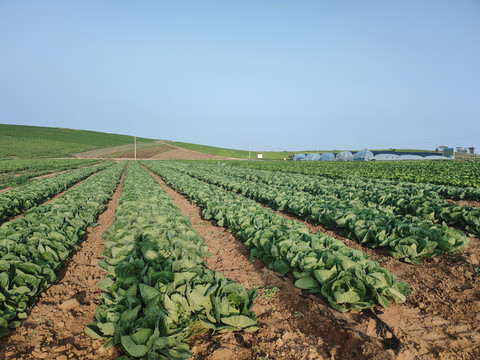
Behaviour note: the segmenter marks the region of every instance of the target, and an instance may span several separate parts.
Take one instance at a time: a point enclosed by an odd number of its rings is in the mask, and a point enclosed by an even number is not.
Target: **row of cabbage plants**
[[[57,280],[56,274],[64,265],[65,261],[73,250],[77,247],[87,227],[93,225],[99,213],[103,211],[115,188],[125,167],[125,163],[120,163],[104,170],[97,174],[92,176],[54,201],[49,204],[43,204],[26,211],[24,216],[3,224],[0,228],[0,336],[3,336],[21,323],[17,320],[26,318],[26,309],[36,301],[37,295],[47,288]]]
[[[460,206],[448,202],[436,192],[432,190],[432,186],[422,184],[399,182],[392,184],[370,179],[361,178],[339,179],[335,180],[328,178],[261,170],[243,169],[236,167],[220,167],[213,165],[190,165],[196,167],[212,169],[219,173],[248,180],[307,192],[320,197],[331,197],[342,200],[358,201],[364,206],[376,208],[380,211],[392,212],[398,215],[411,215],[436,222],[445,222],[448,226],[462,227],[472,235],[480,235],[480,209],[467,206]],[[476,189],[480,195],[480,190]]]
[[[119,345],[126,354],[121,358],[176,359],[185,359],[192,356],[186,341],[197,321],[203,326],[218,331],[237,330],[256,331],[256,315],[251,311],[256,295],[256,290],[247,290],[242,286],[226,278],[222,273],[208,269],[203,259],[209,255],[204,240],[193,228],[188,218],[183,216],[173,201],[147,171],[136,162],[129,165],[123,182],[122,195],[115,213],[115,221],[103,235],[105,240],[104,259],[98,264],[107,271],[106,278],[97,284],[103,291],[100,304],[96,310],[94,322],[87,325],[86,332],[92,337],[106,339],[105,347]]]
[[[439,225],[427,220],[409,215],[405,216],[395,215],[382,207],[372,208],[364,205],[358,200],[342,200],[328,196],[316,196],[284,186],[268,185],[224,175],[220,170],[215,171],[215,167],[196,166],[192,164],[170,163],[170,166],[203,180],[240,193],[245,196],[261,202],[277,210],[292,213],[313,223],[322,225],[327,228],[343,230],[342,234],[369,247],[383,247],[388,248],[392,256],[405,261],[419,263],[422,259],[445,253],[454,253],[465,248],[470,240],[463,233],[444,224]]]
[[[33,181],[25,185],[12,189],[0,194],[0,222],[21,212],[45,201],[91,175],[106,168],[113,163],[104,163],[97,166],[92,166],[75,170],[69,171],[65,173],[42,179]]]
[[[80,166],[90,165],[99,162],[99,160],[93,159],[5,159],[0,161],[0,174],[10,173],[12,172],[17,173],[21,171],[28,170],[34,172],[42,172],[59,171],[74,168]]]
[[[461,187],[449,185],[440,185],[427,182],[410,182],[398,179],[373,178],[371,177],[354,175],[334,177],[323,174],[316,175],[302,172],[288,171],[289,167],[283,163],[279,162],[274,166],[269,166],[270,163],[262,167],[262,163],[256,163],[250,167],[250,163],[238,162],[229,162],[230,167],[243,170],[252,170],[264,172],[272,172],[276,174],[285,173],[286,176],[292,176],[292,179],[309,179],[306,181],[317,181],[334,186],[343,186],[344,184],[356,189],[361,189],[365,186],[370,187],[385,187],[394,188],[398,191],[406,192],[412,194],[416,193],[427,194],[431,196],[437,195],[447,199],[458,200],[463,200],[480,201],[480,188],[476,187]],[[255,175],[250,175],[247,171],[246,176],[250,176],[255,177]],[[295,186],[302,186],[298,184]]]
[[[88,166],[99,162],[99,160],[93,159],[6,159],[4,160],[0,160],[0,189],[22,185],[29,182],[31,178],[64,170],[73,169],[82,166]]]
[[[467,187],[480,188],[480,178],[478,175],[480,171],[480,161],[447,161],[408,161],[386,162],[374,161],[376,162],[306,162],[300,161],[296,162],[264,161],[234,161],[228,163],[232,165],[267,170],[274,170],[305,174],[310,175],[319,175],[334,178],[345,178],[357,176],[380,179],[388,179],[420,183],[427,183],[460,187]]]
[[[430,196],[440,196],[447,199],[458,200],[465,200],[480,201],[480,188],[470,187],[462,187],[447,185],[441,185],[429,183],[414,182],[410,182],[393,179],[373,178],[357,176],[353,176],[333,178],[325,176],[303,174],[299,173],[284,171],[280,169],[274,170],[260,169],[238,166],[228,166],[236,169],[257,171],[264,172],[272,172],[276,174],[282,173],[291,176],[295,179],[305,179],[319,181],[333,185],[337,184],[342,185],[344,184],[357,189],[361,189],[365,186],[388,187],[394,188],[398,191],[403,191],[409,193],[421,192]],[[233,163],[228,164],[233,165]]]
[[[242,196],[196,179],[177,170],[172,169],[173,164],[158,162],[143,162],[146,166],[163,178],[168,184],[182,193],[203,209],[203,217],[217,221],[217,225],[224,226],[236,236],[244,241],[250,250],[252,258],[260,258],[271,268],[283,274],[292,273],[296,280],[295,285],[312,293],[316,293],[328,301],[331,307],[339,311],[355,310],[359,311],[379,304],[386,307],[392,302],[404,302],[410,290],[408,284],[398,281],[395,275],[380,266],[374,261],[369,260],[367,255],[362,251],[349,248],[340,241],[321,233],[312,234],[304,224],[297,221],[285,219],[270,209]]]

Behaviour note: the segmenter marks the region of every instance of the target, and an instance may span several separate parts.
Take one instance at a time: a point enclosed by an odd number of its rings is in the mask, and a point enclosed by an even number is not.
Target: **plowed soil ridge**
[[[151,146],[150,144],[149,148],[142,149],[141,147],[137,149],[137,159],[164,160],[176,159],[195,160],[232,160],[236,158],[208,154],[175,146],[165,142],[157,141],[159,147]],[[121,160],[126,160],[131,159],[135,156],[133,150],[124,154],[117,156],[115,153],[119,151],[122,147],[117,147],[109,149],[108,148],[75,154],[76,158],[96,158],[101,159],[109,156],[113,156]],[[132,146],[128,145],[125,150],[130,150]]]
[[[106,210],[97,218],[97,226],[88,228],[84,236],[83,241],[58,276],[58,282],[42,293],[38,301],[28,312],[28,317],[19,328],[0,340],[0,359],[106,359],[114,359],[118,357],[118,350],[114,348],[108,350],[104,349],[102,340],[94,340],[84,333],[85,325],[93,321],[95,309],[99,303],[96,299],[101,293],[95,283],[103,279],[105,273],[97,264],[101,257],[103,246],[102,234],[112,223],[114,219],[114,213],[121,195],[123,176],[107,206]]]

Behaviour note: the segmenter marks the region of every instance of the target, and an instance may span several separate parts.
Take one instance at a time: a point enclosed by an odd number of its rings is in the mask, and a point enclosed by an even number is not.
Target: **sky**
[[[434,149],[439,146],[474,147],[480,154],[480,0],[325,1],[321,0],[174,0],[170,1],[74,0],[0,0],[0,123],[70,128],[99,131],[245,150],[344,150],[398,148]]]

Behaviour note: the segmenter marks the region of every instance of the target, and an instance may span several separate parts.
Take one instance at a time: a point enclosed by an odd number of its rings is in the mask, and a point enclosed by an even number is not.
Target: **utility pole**
[[[135,161],[137,160],[136,151],[136,137],[134,137],[134,157]]]
[[[251,145],[249,145],[249,160],[251,160]]]

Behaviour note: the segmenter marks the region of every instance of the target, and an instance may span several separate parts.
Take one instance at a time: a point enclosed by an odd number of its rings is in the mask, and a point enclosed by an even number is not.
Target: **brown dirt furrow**
[[[177,147],[170,145],[174,149],[156,154],[148,158],[157,160],[162,159],[180,159],[201,160],[222,160],[235,159],[233,158],[213,155],[192,150]]]
[[[258,316],[260,329],[253,333],[236,333],[214,334],[206,330],[193,337],[190,342],[196,359],[214,360],[219,359],[389,359],[395,359],[395,351],[386,349],[381,340],[389,341],[376,333],[379,329],[374,320],[361,315],[360,320],[364,319],[369,326],[359,325],[358,314],[340,314],[330,308],[318,297],[309,296],[305,297],[300,290],[294,287],[292,281],[271,270],[260,260],[250,261],[249,251],[243,243],[222,227],[215,226],[211,222],[202,219],[200,207],[190,203],[185,197],[169,187],[157,176],[152,174],[159,182],[168,194],[172,196],[183,215],[189,217],[193,226],[206,241],[212,256],[206,259],[209,268],[223,272],[229,278],[248,288],[256,288],[260,294],[253,309]]]
[[[46,178],[52,177],[58,175],[74,170],[75,169],[68,169],[59,172],[55,172],[43,175],[30,178],[30,180],[40,180]]]
[[[320,231],[340,240],[350,247],[362,250],[383,267],[394,273],[399,279],[407,282],[411,288],[411,293],[404,304],[392,306],[384,310],[381,319],[390,326],[404,345],[403,353],[407,360],[411,354],[415,354],[414,358],[425,359],[480,359],[480,240],[472,237],[468,248],[456,255],[445,255],[426,260],[422,265],[407,264],[391,257],[385,250],[367,248],[354,241],[339,235],[333,231],[303,221],[294,216],[276,212],[287,219],[294,219],[303,223],[314,233]]]
[[[123,176],[106,209],[97,219],[97,226],[88,228],[84,236],[83,241],[58,276],[58,282],[42,293],[39,297],[38,301],[28,312],[28,317],[19,328],[0,340],[0,359],[115,359],[120,354],[116,348],[104,349],[102,340],[94,340],[84,333],[85,325],[93,321],[95,309],[98,303],[97,298],[102,292],[96,287],[96,283],[104,278],[104,272],[97,264],[101,257],[103,246],[102,233],[113,223],[115,210],[120,197],[123,180]]]
[[[447,202],[461,206],[469,206],[475,208],[480,208],[480,202],[468,200],[458,200],[446,199]]]

